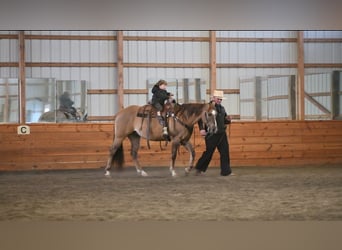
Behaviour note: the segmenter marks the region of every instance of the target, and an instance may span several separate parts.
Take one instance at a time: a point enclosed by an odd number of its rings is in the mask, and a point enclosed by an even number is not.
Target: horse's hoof
[[[106,171],[105,172],[105,176],[110,176],[110,172],[108,170]]]
[[[138,176],[139,175],[145,177],[149,175],[143,170],[141,170],[137,169]]]

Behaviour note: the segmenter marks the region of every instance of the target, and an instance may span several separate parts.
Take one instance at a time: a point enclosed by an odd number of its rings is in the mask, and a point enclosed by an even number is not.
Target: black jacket
[[[158,103],[163,106],[165,101],[166,100],[170,98],[171,93],[166,91],[167,90],[161,89],[160,89],[158,85],[154,85],[154,87],[152,89],[153,96],[152,97],[152,103],[154,106],[157,102]]]

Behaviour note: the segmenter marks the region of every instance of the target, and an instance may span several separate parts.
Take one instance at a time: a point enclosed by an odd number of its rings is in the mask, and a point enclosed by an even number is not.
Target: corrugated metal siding
[[[209,43],[207,42],[170,41],[124,41],[124,63],[209,63]],[[151,79],[177,79],[190,78],[188,79],[199,78],[209,84],[209,69],[197,68],[138,68],[125,68],[124,73],[125,85],[132,89],[146,89],[146,82]],[[182,37],[208,37],[209,32],[197,31],[124,31],[124,36],[152,36],[161,37],[165,36]],[[149,99],[145,95],[137,94],[130,94],[128,100],[125,98],[125,105],[134,104],[142,105],[146,103],[146,99]],[[130,104],[130,100],[134,100],[134,102]]]
[[[290,114],[289,109],[290,105],[289,94],[289,79],[288,75],[283,77],[272,77],[268,78],[267,83],[267,97],[269,100],[267,101],[268,119],[272,120],[273,119],[290,119]]]
[[[332,102],[331,92],[332,74],[330,73],[326,73],[324,74],[311,74],[305,76],[305,92],[311,95],[323,95],[321,96],[313,96],[312,98],[325,108],[330,111],[332,110],[331,104]],[[308,117],[308,119],[329,119],[331,118],[329,114],[327,114],[321,110],[315,105],[306,98],[305,101],[305,113]]]
[[[248,42],[219,42],[216,49],[217,64],[232,63],[261,63],[296,63],[297,58],[296,51],[296,43]],[[265,77],[269,75],[291,75],[296,74],[296,69],[290,68],[237,68],[217,68],[217,87],[219,88],[234,89],[239,88],[239,81],[240,77],[248,78],[258,76]],[[218,38],[296,38],[297,34],[295,31],[217,31],[216,33]],[[228,96],[230,100],[234,100],[234,102],[230,102],[229,105],[232,113],[239,113],[239,100],[238,95],[233,94]],[[248,111],[240,111],[244,113]],[[246,104],[241,105],[245,106]],[[251,113],[252,111],[247,112]]]
[[[26,58],[27,62],[55,62],[104,63],[115,63],[117,58],[116,41],[112,40],[26,40]],[[67,80],[86,81],[89,89],[111,89],[116,88],[117,71],[115,68],[105,67],[36,67],[32,68],[27,68],[27,78],[54,78],[60,80]],[[87,111],[89,116],[99,116],[101,115],[108,116],[112,115],[118,111],[116,103],[116,96],[112,95],[105,95],[92,95],[88,96],[88,109]],[[109,31],[33,31],[25,33],[35,35],[62,35],[103,36],[115,36],[117,32]]]
[[[0,62],[18,62],[19,58],[18,51],[18,40],[14,39],[0,39]],[[18,70],[17,68],[9,67],[0,67],[0,77],[7,78],[17,78],[18,76]],[[4,34],[17,34],[17,32],[1,32]]]
[[[239,100],[240,114],[240,119],[245,120],[254,120],[256,119],[255,108],[256,110],[255,99],[255,91],[256,93],[255,86],[255,78],[240,78],[239,81],[240,96]]]
[[[26,61],[34,62],[117,62],[116,41],[90,40],[26,40]],[[124,40],[124,63],[209,63],[209,42],[169,41],[130,41]],[[297,43],[246,42],[242,43],[230,42],[217,42],[217,63],[296,63],[297,57]],[[117,89],[117,70],[113,68],[44,67],[26,68],[27,78],[54,78],[58,80],[86,80],[90,89]],[[124,84],[126,89],[146,89],[146,80],[151,79],[168,79],[199,78],[206,83],[209,89],[209,69],[205,68],[139,68],[124,68]],[[296,68],[217,68],[217,74],[216,85],[218,89],[239,89],[239,78],[263,77],[275,75],[296,75]],[[342,43],[306,43],[305,48],[305,63],[342,63]],[[217,37],[248,38],[297,38],[297,31],[216,31]],[[118,111],[116,95],[91,95],[89,102],[89,115],[112,115]],[[208,37],[210,31],[124,31],[124,36],[133,36]],[[18,41],[14,39],[0,39],[0,62],[18,62]],[[115,36],[117,32],[111,31],[25,31],[25,34],[40,35],[70,35]],[[223,103],[230,114],[240,114],[240,96],[236,94],[229,94]],[[304,31],[304,38],[342,38],[342,31]],[[135,104],[141,105],[145,104],[147,98],[145,94],[124,94],[124,106]],[[0,78],[18,78],[18,69],[14,67],[0,67]],[[305,73],[330,73],[332,69],[324,68],[305,69]],[[18,34],[18,31],[0,31],[0,34]],[[328,102],[322,97],[316,98],[321,102]]]
[[[282,38],[296,38],[297,36],[297,32],[295,31],[216,31],[217,37],[224,37],[243,38],[249,38],[253,37],[258,38],[262,37],[263,38],[275,38],[273,37]]]
[[[16,78],[0,78],[0,97],[1,95],[0,102],[0,122],[15,123],[19,121],[19,110],[18,105],[19,101],[18,86],[18,79]]]
[[[342,43],[320,43],[306,43],[304,49],[305,63],[342,63]],[[304,31],[304,38],[342,38],[342,31]],[[337,68],[333,69],[319,68],[312,68],[310,69],[305,69],[305,73],[309,74],[318,73],[330,72],[333,70],[341,70]]]

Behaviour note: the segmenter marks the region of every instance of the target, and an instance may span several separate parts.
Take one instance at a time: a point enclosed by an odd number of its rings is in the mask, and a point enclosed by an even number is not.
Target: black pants
[[[211,160],[214,152],[216,148],[217,148],[220,154],[220,159],[221,175],[227,175],[231,174],[230,162],[229,149],[228,139],[226,133],[222,133],[218,134],[214,134],[205,138],[206,149],[203,153],[201,157],[199,159],[195,167],[196,169],[204,172],[206,171]]]

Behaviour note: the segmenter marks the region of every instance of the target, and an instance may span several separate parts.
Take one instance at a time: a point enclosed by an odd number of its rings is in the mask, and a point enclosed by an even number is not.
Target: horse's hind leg
[[[133,134],[128,135],[128,137],[131,143],[131,154],[134,164],[136,168],[137,173],[142,176],[148,176],[148,175],[142,168],[138,160],[138,152],[140,145],[140,136],[135,132],[131,133]]]
[[[118,166],[118,168],[122,168],[123,163],[124,159],[122,144],[122,139],[120,139],[120,140],[116,138],[113,143],[110,149],[108,160],[105,169],[105,174],[106,176],[110,176],[110,170],[114,162],[116,162]]]

